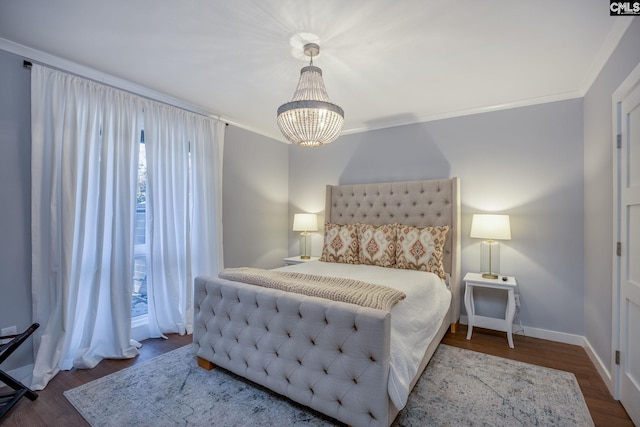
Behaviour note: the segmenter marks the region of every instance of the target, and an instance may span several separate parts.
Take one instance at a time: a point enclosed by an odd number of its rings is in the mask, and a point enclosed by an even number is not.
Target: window
[[[146,152],[144,141],[144,131],[142,131],[139,147],[139,152],[138,175],[134,238],[134,268],[131,309],[131,315],[132,319],[137,317],[144,316],[148,313],[147,294],[147,269],[146,262],[147,258],[146,231],[146,199],[147,177]]]

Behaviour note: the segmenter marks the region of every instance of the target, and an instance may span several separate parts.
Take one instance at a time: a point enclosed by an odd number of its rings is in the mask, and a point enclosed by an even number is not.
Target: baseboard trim
[[[615,387],[612,375],[608,368],[597,354],[587,338],[585,337],[583,342],[583,346],[589,358],[595,367],[613,397],[616,398]]]
[[[515,335],[522,335],[535,338],[575,345],[584,346],[585,337],[580,335],[572,334],[525,326],[521,327],[518,326],[514,327]],[[467,325],[469,320],[465,314],[460,317],[460,323]]]

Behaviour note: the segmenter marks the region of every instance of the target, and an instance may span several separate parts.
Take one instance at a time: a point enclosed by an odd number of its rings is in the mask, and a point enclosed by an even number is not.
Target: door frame
[[[617,254],[617,243],[621,241],[620,229],[621,215],[620,209],[621,203],[621,188],[620,165],[621,151],[618,147],[617,139],[621,131],[621,103],[636,87],[640,86],[640,64],[638,64],[612,95],[612,133],[613,167],[613,216],[612,263],[612,339],[610,371],[612,375],[613,386],[612,394],[617,401],[620,397],[620,385],[621,365],[616,363],[616,351],[620,350],[621,344],[621,289],[620,258]]]

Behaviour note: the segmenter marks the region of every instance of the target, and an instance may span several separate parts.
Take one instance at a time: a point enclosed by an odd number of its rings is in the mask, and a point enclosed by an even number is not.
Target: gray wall
[[[23,58],[13,54],[0,50],[0,201],[2,205],[0,212],[0,328],[16,326],[19,332],[23,331],[32,323],[31,314],[31,195],[30,164],[31,160],[30,97],[30,73],[22,67]],[[2,370],[10,370],[33,363],[31,340],[29,340],[3,363]]]
[[[501,273],[516,276],[520,287],[522,323],[526,326],[580,335],[584,333],[583,310],[583,148],[582,100],[577,99],[342,136],[331,145],[314,149],[290,148],[289,173],[289,192],[290,214],[301,211],[323,213],[325,185],[423,179],[456,176],[461,179],[462,223],[462,273],[480,270],[480,240],[469,238],[471,215],[478,212],[494,211],[511,215],[512,240],[503,242],[501,248]],[[486,293],[480,297],[479,311],[489,315],[499,315],[504,306],[498,295]],[[297,236],[290,231],[289,254],[298,254]],[[322,237],[320,231],[314,235],[314,256],[321,252]]]
[[[283,265],[283,258],[287,256],[288,180],[288,146],[281,142],[232,126],[228,126],[225,135],[223,178],[223,219],[224,263],[225,267],[250,266],[260,268],[273,268]]]
[[[612,353],[612,286],[613,196],[612,95],[628,75],[640,62],[640,19],[636,18],[632,24],[594,83],[584,98],[584,168],[585,202],[585,246],[584,250],[585,264],[585,336],[606,368],[611,367]]]

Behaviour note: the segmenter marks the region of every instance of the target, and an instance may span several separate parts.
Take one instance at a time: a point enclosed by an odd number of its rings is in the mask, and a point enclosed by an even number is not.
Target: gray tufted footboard
[[[387,388],[389,369],[390,337],[390,314],[379,310],[248,285],[216,278],[198,277],[195,281],[195,305],[194,340],[197,356],[272,390],[295,401],[353,426],[389,426],[396,412],[390,406]]]

